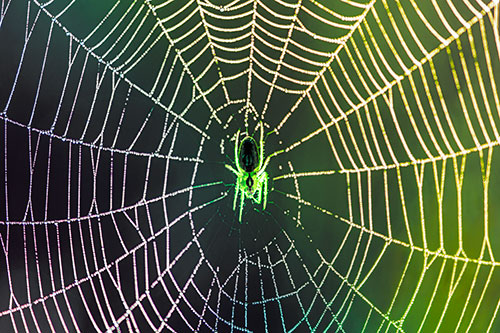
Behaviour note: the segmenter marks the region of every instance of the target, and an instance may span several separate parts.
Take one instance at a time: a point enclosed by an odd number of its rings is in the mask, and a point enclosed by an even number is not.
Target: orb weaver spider
[[[239,221],[241,223],[242,212],[245,198],[251,199],[257,204],[262,204],[263,210],[266,210],[268,186],[268,175],[265,170],[269,162],[269,156],[264,162],[264,145],[263,124],[260,122],[260,135],[259,144],[257,144],[254,138],[247,135],[239,144],[240,129],[236,134],[236,139],[234,151],[235,156],[234,161],[236,168],[226,164],[225,167],[231,171],[236,175],[235,194],[233,204],[233,210],[236,210],[238,196],[240,196]]]

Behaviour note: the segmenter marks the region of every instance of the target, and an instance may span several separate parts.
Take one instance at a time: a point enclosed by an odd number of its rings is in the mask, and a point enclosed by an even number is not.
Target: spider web
[[[0,1],[0,96],[2,188],[1,192],[0,324],[14,331],[143,331],[147,330],[194,331],[494,331],[499,329],[498,263],[500,225],[498,159],[500,104],[498,93],[500,66],[499,1],[313,1],[113,1]],[[231,163],[235,132],[240,129],[252,135],[261,120],[266,128],[265,156],[272,156],[269,166],[270,188],[266,212],[247,202],[241,226],[232,208],[234,177],[223,165]]]

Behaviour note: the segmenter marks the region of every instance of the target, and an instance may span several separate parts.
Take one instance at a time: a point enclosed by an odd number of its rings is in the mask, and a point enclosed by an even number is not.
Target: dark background
[[[56,0],[45,7],[30,1],[2,2],[0,33],[0,180],[0,227],[2,251],[0,261],[0,325],[7,330],[101,331],[116,328],[121,330],[228,331],[344,331],[464,329],[470,325],[476,332],[496,327],[498,264],[488,252],[498,253],[497,162],[498,85],[499,57],[493,29],[494,15],[483,17],[485,35],[466,4],[456,4],[456,10],[473,23],[469,36],[448,6],[442,9],[453,31],[461,33],[459,46],[454,38],[446,49],[429,32],[410,3],[402,7],[431,56],[438,80],[412,36],[396,3],[377,2],[358,29],[330,66],[351,100],[356,100],[346,78],[363,94],[365,105],[352,107],[328,71],[305,99],[279,89],[304,90],[307,86],[278,77],[266,107],[272,74],[255,63],[249,94],[247,74],[221,84],[217,81],[248,70],[249,63],[213,66],[195,83],[213,59],[212,48],[203,49],[209,37],[189,46],[190,42],[203,33],[203,25],[184,39],[177,39],[202,20],[227,29],[245,24],[249,18],[225,21],[195,15],[178,29],[168,30],[197,8],[196,2],[160,27],[158,21],[179,11],[185,4],[177,1],[151,11],[147,2],[76,1],[59,16],[68,3]],[[234,176],[223,165],[234,163],[234,135],[239,128],[252,136],[260,120],[266,125],[265,155],[285,150],[272,158],[267,170],[270,180],[267,210],[246,200],[242,224],[238,223],[238,209],[233,212]],[[378,87],[365,76],[372,94],[365,90],[356,69],[366,65],[375,72],[366,43],[376,53],[370,31],[388,62],[402,78],[399,84],[384,70],[392,89]],[[313,32],[331,38],[344,36],[345,31],[314,20],[302,10],[298,17]],[[321,52],[333,53],[339,45],[293,31],[292,40]],[[438,33],[447,39],[450,34],[430,3],[418,4]],[[347,16],[362,15],[363,9],[331,2],[330,9]],[[283,62],[315,73],[322,68],[286,55]],[[282,66],[280,73],[307,83],[316,77]],[[281,55],[255,37],[254,46],[276,61]],[[410,52],[404,49],[386,10],[391,11]],[[248,54],[249,49],[240,54],[217,50],[216,55],[237,60]],[[284,39],[287,31],[280,30],[257,18],[262,26]],[[444,196],[440,211],[436,192],[444,172]],[[291,16],[294,10],[266,1],[268,7]],[[287,23],[268,14],[260,4],[256,11],[274,22]],[[457,191],[461,162],[465,165],[463,189]],[[256,52],[254,58],[274,69],[276,65]],[[413,74],[405,74],[394,55],[398,54]],[[182,63],[204,50],[201,57],[185,68]],[[227,14],[206,4],[202,7],[218,16]],[[309,138],[323,123],[331,124],[327,129]],[[377,143],[381,152],[370,161],[368,147],[375,153]],[[328,57],[308,54],[313,61],[328,61]],[[381,28],[396,42],[391,49]],[[422,69],[413,66],[411,57],[423,62]],[[250,43],[247,37],[233,44],[240,47]],[[450,146],[438,134],[440,123]],[[416,182],[422,167],[424,176],[421,187]],[[392,95],[394,115],[385,98]],[[491,176],[487,185],[483,181],[489,166]],[[379,75],[373,80],[383,87],[385,83]],[[428,100],[435,102],[437,121]],[[419,128],[427,153],[414,128]],[[462,146],[453,141],[453,128]],[[300,175],[323,170],[323,175]],[[206,96],[199,94],[217,84]],[[326,95],[334,94],[337,106]],[[362,170],[362,158],[370,171]],[[431,89],[426,93],[424,76]],[[252,4],[240,8],[244,13]]]

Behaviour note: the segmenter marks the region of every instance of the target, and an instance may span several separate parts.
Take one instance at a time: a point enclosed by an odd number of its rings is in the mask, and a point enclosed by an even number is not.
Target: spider
[[[268,181],[268,175],[265,170],[269,162],[269,156],[264,162],[264,147],[263,126],[261,122],[260,127],[260,139],[258,145],[254,138],[248,135],[239,143],[240,129],[236,134],[236,139],[234,151],[235,158],[234,161],[236,168],[226,164],[225,167],[234,173],[236,176],[235,194],[233,204],[233,210],[236,210],[237,199],[240,195],[239,222],[241,223],[242,212],[244,204],[244,199],[248,198],[252,200],[257,204],[262,204],[264,211],[267,203]]]

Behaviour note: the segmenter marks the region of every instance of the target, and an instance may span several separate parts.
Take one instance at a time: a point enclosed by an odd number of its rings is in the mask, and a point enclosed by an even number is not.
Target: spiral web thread
[[[118,1],[97,9],[85,28],[71,21],[84,1],[1,1],[0,31],[17,24],[16,70],[5,75],[1,105],[5,209],[0,234],[2,294],[1,319],[15,330],[85,330],[84,321],[94,330],[173,330],[253,331],[248,310],[258,308],[266,331],[275,322],[283,331],[362,329],[388,331],[493,329],[498,326],[498,231],[494,187],[500,137],[496,124],[500,121],[499,76],[499,1],[348,1],[233,1],[215,4],[209,1]],[[292,158],[288,158],[288,171],[272,175],[277,195],[295,206],[297,212],[283,211],[283,216],[308,230],[306,208],[346,228],[342,242],[326,249],[309,242],[318,261],[309,263],[286,230],[280,235],[285,242],[270,242],[257,254],[241,249],[231,274],[223,278],[207,256],[201,240],[214,222],[201,227],[195,223],[199,212],[231,199],[231,190],[223,187],[221,181],[199,183],[196,172],[204,163],[203,150],[214,144],[211,127],[229,128],[241,114],[247,127],[259,118],[278,135],[299,115],[317,120],[315,130],[284,139],[286,146],[271,155],[285,159],[300,147],[310,147],[319,136],[328,142],[325,150],[334,168],[295,171]],[[346,216],[303,193],[300,186],[309,179],[340,176],[345,184]],[[396,253],[404,258],[394,285],[386,286],[386,301],[372,294],[373,282],[384,283],[383,261]],[[169,174],[173,164],[191,169],[190,182],[172,191]],[[285,96],[293,104],[272,121],[274,95]],[[181,131],[197,139],[197,149],[188,154],[182,150]],[[167,207],[170,200],[187,195],[186,207],[174,216]],[[182,246],[172,247],[168,243],[180,233],[184,224],[190,238]],[[216,188],[217,196],[199,203],[193,199],[197,192]],[[260,287],[259,299],[251,300],[247,287],[253,278]],[[51,84],[59,90],[49,104],[40,105]],[[25,89],[31,92],[22,109],[16,105]],[[163,177],[160,191],[153,190],[157,169]],[[295,193],[278,190],[282,182],[292,182]],[[471,199],[468,184],[479,187],[480,198]],[[222,111],[233,106],[239,111],[226,117]],[[338,280],[338,290],[328,288],[330,279]],[[23,77],[31,75],[35,80],[26,88]],[[109,252],[109,236],[119,245]],[[262,96],[253,91],[257,85],[266,89]],[[16,134],[25,137],[21,143],[11,141]],[[134,185],[142,195],[128,195]],[[286,315],[292,305],[300,315]],[[107,194],[95,188],[104,181]],[[1,34],[0,41],[6,46],[8,33]],[[176,269],[189,271],[180,279]],[[275,279],[279,271],[289,281]],[[349,262],[341,270],[340,257]],[[374,193],[375,182],[384,190]],[[140,163],[139,171],[127,166]],[[471,221],[470,209],[478,212]],[[131,175],[140,181],[131,185]],[[153,79],[143,77],[146,69]]]

